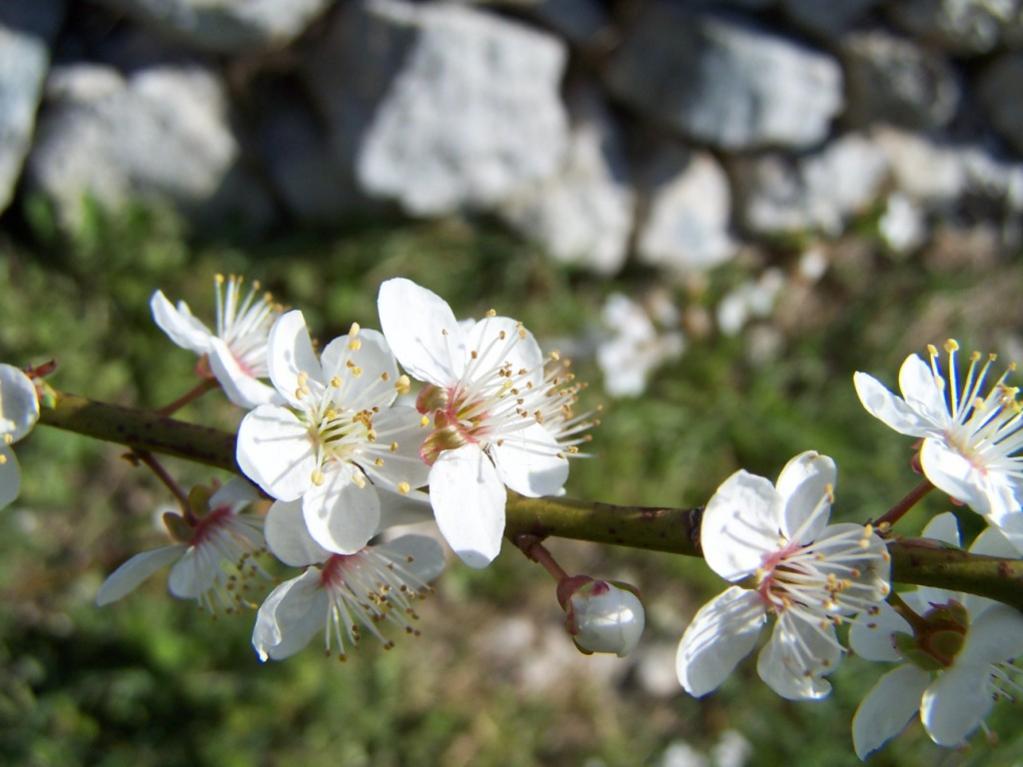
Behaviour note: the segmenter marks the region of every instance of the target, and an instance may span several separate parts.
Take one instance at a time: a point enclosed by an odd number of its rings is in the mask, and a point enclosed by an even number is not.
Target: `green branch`
[[[699,532],[702,508],[684,509],[660,507],[625,506],[563,498],[527,498],[511,494],[506,511],[506,533],[510,538],[527,533],[541,538],[560,537],[700,557]],[[240,474],[235,459],[235,434],[192,424],[141,410],[97,402],[79,396],[57,392],[53,406],[42,408],[40,423],[141,450],[170,455]],[[1023,610],[1023,561],[988,557],[938,546],[931,542],[910,539],[889,542],[893,581],[963,591],[989,597]]]

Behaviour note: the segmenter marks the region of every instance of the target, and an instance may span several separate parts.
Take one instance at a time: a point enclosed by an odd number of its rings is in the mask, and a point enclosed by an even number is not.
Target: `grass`
[[[717,693],[701,701],[647,691],[634,660],[581,657],[563,634],[551,583],[540,569],[510,550],[484,572],[453,565],[421,610],[424,636],[386,652],[368,640],[345,665],[326,659],[313,647],[287,662],[260,665],[249,645],[252,614],[212,618],[168,597],[161,575],[118,605],[99,610],[91,602],[102,578],[132,553],[161,544],[153,513],[170,500],[153,479],[124,462],[117,448],[41,428],[16,449],[24,470],[23,497],[0,515],[0,587],[7,609],[0,611],[0,763],[22,765],[548,765],[656,765],[670,742],[681,739],[706,752],[726,728],[739,729],[755,746],[752,764],[854,765],[848,726],[856,705],[883,670],[851,657],[834,676],[835,692],[827,703],[788,704],[760,684],[750,661]],[[627,503],[700,504],[739,466],[772,478],[790,456],[811,447],[834,456],[840,468],[836,515],[857,521],[878,515],[916,482],[907,467],[910,444],[864,414],[851,388],[851,373],[863,368],[891,383],[904,354],[955,333],[967,348],[993,348],[1003,335],[1023,328],[1023,309],[1009,288],[1022,284],[1019,264],[936,265],[923,258],[892,260],[868,240],[834,252],[833,266],[822,284],[788,289],[770,325],[782,335],[780,353],[766,364],[750,362],[751,336],[693,338],[682,360],[657,372],[643,398],[613,402],[594,437],[595,459],[575,462],[568,490],[573,496]],[[502,232],[458,222],[363,226],[329,239],[296,237],[242,250],[226,245],[192,246],[171,218],[139,209],[112,220],[95,211],[75,237],[63,237],[30,205],[31,237],[0,243],[0,347],[4,361],[22,365],[57,358],[56,386],[102,399],[155,406],[171,400],[191,386],[194,357],[170,344],[149,320],[148,297],[158,286],[173,300],[184,297],[200,317],[212,312],[211,275],[236,271],[259,279],[284,303],[301,308],[325,341],[354,321],[374,327],[376,287],[387,276],[406,275],[444,295],[462,317],[494,308],[522,319],[541,339],[579,335],[595,322],[603,299],[612,289],[633,292],[663,280],[637,269],[609,282],[560,268]],[[629,580],[642,588],[648,609],[648,627],[639,655],[673,650],[688,618],[722,583],[697,560],[556,541],[552,547],[567,569]],[[872,762],[879,765],[1023,763],[1019,708],[1002,704],[988,721],[1002,739],[997,750],[979,735],[966,752],[946,752],[931,745],[917,723]],[[686,307],[707,310],[743,273],[738,266],[713,275],[702,290],[675,290]],[[183,416],[231,428],[240,416],[213,394],[184,410]],[[580,377],[594,381],[588,404],[599,401],[599,374],[589,359],[578,362]],[[209,479],[202,468],[167,462],[183,482]],[[924,511],[943,511],[948,504],[932,493]],[[906,530],[918,530],[926,514],[916,512]],[[653,672],[674,677],[670,659]],[[960,517],[976,533],[978,521],[967,512]]]

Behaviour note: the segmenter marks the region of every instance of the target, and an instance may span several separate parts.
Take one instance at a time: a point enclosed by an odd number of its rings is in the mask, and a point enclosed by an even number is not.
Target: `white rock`
[[[661,1],[648,3],[609,64],[607,82],[616,96],[658,122],[678,130],[695,140],[733,151],[766,146],[807,147],[820,142],[827,135],[832,118],[842,109],[842,72],[833,57],[772,32],[726,16],[688,12],[684,7]]]
[[[989,52],[1003,43],[1018,43],[1023,32],[1023,2],[1019,0],[900,0],[889,5],[889,16],[912,36],[940,46],[959,54],[976,54]]]
[[[637,256],[641,262],[680,273],[700,272],[722,263],[736,255],[738,244],[730,233],[731,195],[726,174],[710,153],[699,151],[690,153],[670,146],[657,152],[642,174],[646,213],[638,229],[636,244]]]
[[[889,196],[885,210],[878,222],[880,235],[887,245],[894,251],[901,253],[912,251],[923,244],[927,236],[926,222],[923,212],[918,205],[903,193],[896,192]]]
[[[739,160],[734,163],[738,188],[742,191],[741,212],[744,225],[753,234],[770,236],[814,230],[833,236],[840,234],[846,221],[852,216],[865,210],[877,197],[888,176],[888,163],[883,151],[861,134],[847,134],[825,146],[821,151],[794,159],[777,154]]]
[[[613,293],[608,298],[602,310],[601,318],[604,329],[597,346],[597,362],[603,374],[605,390],[612,397],[637,397],[645,391],[648,377],[657,368],[681,355],[685,347],[684,337],[678,329],[660,331],[645,308],[623,294]]]
[[[536,241],[558,261],[580,266],[602,274],[615,274],[625,263],[634,214],[634,195],[631,188],[622,139],[613,119],[594,92],[579,93],[571,102],[572,126],[565,163],[556,175],[528,186],[502,204],[499,209],[500,216],[523,236]]]
[[[335,0],[101,0],[105,5],[128,14],[143,22],[152,29],[198,48],[225,53],[234,53],[284,45],[302,33],[310,23],[330,6]]]
[[[882,128],[872,131],[872,138],[885,154],[891,169],[896,188],[903,192],[913,199],[928,205],[942,205],[952,202],[961,195],[967,182],[965,171],[960,155],[952,148],[921,134],[890,128]]]
[[[63,224],[75,228],[80,222],[86,197],[114,210],[135,202],[172,204],[201,226],[235,224],[258,230],[267,224],[274,211],[261,187],[238,170],[239,146],[229,127],[226,96],[217,77],[202,67],[157,67],[141,70],[125,78],[113,70],[99,65],[73,65],[55,69],[27,168],[28,182],[52,201]]]
[[[562,163],[567,144],[568,121],[558,92],[567,54],[564,44],[554,37],[486,13],[454,5],[419,6],[384,0],[368,4],[361,49],[348,54],[347,64],[368,70],[360,84],[360,73],[319,72],[315,80],[327,102],[361,97],[369,113],[364,132],[353,138],[350,124],[334,126],[343,141],[356,140],[355,161],[357,179],[368,194],[394,199],[411,215],[437,215],[465,208],[490,208],[532,181],[552,176]],[[377,101],[369,90],[351,91],[369,80],[386,88]],[[351,118],[352,109],[332,107],[332,115]],[[381,56],[386,61],[366,63],[359,58]],[[389,82],[380,83],[381,76],[393,75]]]
[[[3,0],[3,7],[0,11],[0,213],[8,207],[31,144],[36,115],[50,61],[49,45],[56,34],[64,15],[64,0]]]

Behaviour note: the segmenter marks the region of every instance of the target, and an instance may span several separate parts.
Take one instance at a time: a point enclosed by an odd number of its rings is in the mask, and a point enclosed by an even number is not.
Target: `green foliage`
[[[122,602],[100,610],[91,603],[101,579],[133,552],[163,544],[153,513],[170,500],[154,479],[120,459],[121,449],[41,428],[17,448],[25,479],[23,497],[0,516],[0,584],[7,609],[0,613],[0,765],[427,765],[656,764],[669,742],[680,738],[705,751],[727,727],[740,729],[756,746],[752,764],[854,765],[848,726],[856,704],[884,669],[851,658],[835,676],[836,692],[828,703],[795,705],[780,700],[758,681],[750,661],[718,693],[702,701],[644,693],[629,661],[583,658],[563,634],[551,583],[541,570],[510,550],[485,572],[453,565],[421,610],[424,636],[385,652],[370,639],[343,665],[312,648],[288,662],[260,665],[249,647],[252,614],[212,618],[166,596],[162,574]],[[25,214],[35,234],[34,246],[0,245],[0,347],[4,361],[22,364],[58,359],[57,386],[103,399],[156,406],[192,387],[194,357],[170,344],[149,320],[148,297],[159,286],[173,301],[184,297],[199,317],[212,316],[211,275],[236,271],[261,280],[284,304],[300,307],[325,342],[355,321],[374,326],[376,286],[388,276],[407,275],[447,297],[460,315],[480,315],[490,307],[522,319],[543,339],[584,333],[610,290],[640,288],[642,273],[612,285],[561,269],[503,233],[452,223],[360,227],[332,241],[291,238],[243,252],[227,246],[191,247],[170,217],[140,209],[113,220],[91,209],[78,235],[63,239],[42,203],[29,201]],[[892,383],[902,357],[930,339],[923,331],[989,341],[1000,328],[962,299],[964,288],[1019,278],[1018,269],[957,274],[872,256],[855,264],[837,263],[820,290],[824,307],[786,325],[781,355],[766,364],[751,363],[747,339],[692,339],[683,359],[655,374],[646,397],[610,403],[591,447],[595,457],[574,463],[571,495],[627,503],[700,505],[739,466],[773,477],[789,457],[809,447],[833,455],[840,465],[836,512],[849,520],[875,517],[913,486],[908,443],[862,413],[851,387],[852,370],[865,369]],[[557,556],[572,570],[634,581],[644,592],[650,617],[644,647],[674,647],[688,618],[722,583],[697,560],[555,542]],[[916,725],[871,763],[879,765],[1003,764],[1023,757],[1017,707],[1001,706],[990,721],[1004,742],[995,752],[978,736],[969,753],[941,755]],[[190,406],[182,416],[231,428],[239,416],[215,393]],[[595,383],[584,405],[600,402],[598,373],[590,360],[580,360],[577,373]],[[184,481],[209,480],[203,469],[168,460],[167,466]],[[698,299],[710,306],[734,275],[724,275]],[[920,324],[938,304],[950,326]],[[932,493],[925,509],[943,510],[946,502]],[[660,673],[675,675],[669,660]]]

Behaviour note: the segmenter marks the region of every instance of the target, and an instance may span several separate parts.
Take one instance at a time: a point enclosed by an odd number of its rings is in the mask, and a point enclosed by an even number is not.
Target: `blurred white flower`
[[[380,287],[378,306],[383,332],[405,370],[426,384],[416,401],[424,426],[431,427],[420,451],[429,466],[430,499],[439,528],[455,552],[471,567],[486,567],[499,553],[505,525],[506,487],[527,497],[561,494],[569,471],[568,457],[578,453],[578,445],[589,438],[580,434],[594,424],[587,414],[575,416],[573,409],[580,388],[556,354],[545,360],[537,342],[519,321],[489,313],[482,321],[457,321],[448,304],[436,294],[404,278],[386,280]]]
[[[725,295],[717,306],[717,320],[721,332],[728,336],[735,336],[751,318],[765,318],[771,315],[776,298],[784,287],[786,280],[784,273],[780,269],[772,268],[767,270],[755,281],[747,281]]]
[[[888,197],[885,209],[878,222],[880,234],[887,245],[894,251],[901,253],[912,251],[922,245],[926,237],[926,230],[923,212],[909,197],[897,191]]]
[[[998,698],[1016,699],[1023,683],[1023,672],[1012,664],[1014,659],[1023,653],[1023,616],[1015,609],[982,597],[927,587],[900,594],[904,607],[916,614],[908,618],[885,602],[867,619],[855,623],[850,632],[850,645],[858,655],[873,661],[905,662],[883,676],[860,704],[853,720],[854,751],[863,760],[902,730],[918,711],[925,730],[934,742],[943,746],[959,746],[983,721]],[[997,529],[988,527],[969,548],[972,553],[1004,557],[1016,556],[1015,550]],[[933,518],[923,535],[958,547],[959,533],[954,514],[946,513]]]
[[[20,468],[11,446],[26,436],[33,428],[39,417],[39,405],[37,391],[31,379],[20,368],[7,364],[0,364],[0,509],[4,508],[16,499],[20,491]]]
[[[288,406],[261,405],[247,415],[239,427],[236,458],[241,470],[276,500],[288,501],[301,500],[301,509],[310,533],[320,546],[334,553],[351,554],[361,550],[380,527],[380,488],[405,494],[426,483],[427,467],[418,455],[424,430],[415,409],[393,404],[399,393],[409,390],[409,378],[398,375],[396,363],[381,333],[353,325],[349,334],[330,341],[319,358],[314,351],[302,312],[295,310],[282,315],[271,330],[267,351],[270,379]]]
[[[1023,551],[1023,453],[1023,407],[1018,399],[1018,388],[1006,384],[1007,377],[1016,367],[1012,363],[985,392],[985,382],[996,355],[971,354],[969,367],[963,377],[956,363],[957,342],[951,339],[944,344],[948,355],[948,369],[944,372],[940,369],[938,349],[929,345],[930,366],[914,354],[906,358],[899,372],[900,397],[896,396],[870,375],[860,372],[854,374],[854,385],[863,406],[874,416],[899,433],[921,438],[920,463],[928,480],[948,495],[967,504],[1003,532],[1019,549]]]
[[[752,757],[754,749],[749,740],[738,731],[733,729],[728,729],[721,733],[717,742],[711,749],[711,755],[715,767],[743,767]]]
[[[151,296],[150,305],[154,321],[176,345],[208,358],[210,368],[229,399],[241,407],[250,409],[262,404],[279,401],[272,387],[260,381],[268,375],[266,355],[268,333],[281,309],[272,303],[270,293],[257,296],[260,286],[255,281],[246,295],[242,297],[242,277],[232,275],[227,278],[219,274],[215,276],[216,330],[211,330],[194,316],[185,301],[179,301],[176,308],[159,289]]]
[[[385,621],[393,623],[408,633],[416,635],[414,602],[429,592],[428,584],[441,573],[444,563],[443,551],[436,541],[426,536],[406,535],[381,545],[366,547],[352,554],[334,554],[321,547],[308,533],[299,504],[278,501],[271,508],[266,521],[267,542],[274,555],[287,565],[307,568],[300,576],[282,583],[270,593],[258,611],[251,641],[261,660],[285,658],[303,649],[316,633],[323,632],[327,654],[336,651],[343,660],[349,647],[358,644],[364,629],[390,648],[394,644],[381,633],[380,626]]]
[[[744,656],[752,650],[769,614],[777,618],[771,639],[759,654],[757,669],[762,679],[778,694],[792,700],[823,698],[831,689],[824,676],[832,672],[843,655],[833,627],[843,618],[870,608],[887,595],[890,559],[883,542],[866,526],[845,523],[827,526],[836,472],[833,460],[810,450],[788,461],[776,483],[740,470],[723,483],[706,506],[699,537],[707,564],[727,581],[748,583],[753,587],[732,586],[698,611],[679,644],[676,669],[680,683],[691,695],[702,696],[716,689]]]
[[[566,607],[568,630],[579,649],[586,653],[613,653],[621,657],[628,655],[636,646],[642,634],[645,623],[645,612],[641,601],[633,591],[603,580],[589,580],[577,588],[570,596]]]
[[[120,600],[158,570],[173,563],[169,581],[169,590],[175,597],[196,600],[211,612],[223,607],[229,612],[235,608],[249,603],[245,593],[247,580],[257,574],[266,575],[251,559],[264,547],[262,518],[242,512],[253,502],[259,500],[259,495],[249,483],[241,479],[233,479],[207,498],[206,511],[191,528],[177,515],[165,515],[172,533],[183,542],[136,554],[118,567],[102,584],[96,598],[97,604],[101,606]]]
[[[611,333],[598,343],[597,361],[604,376],[604,385],[608,394],[615,397],[638,396],[645,390],[649,374],[664,363],[678,358],[684,350],[684,337],[680,331],[660,332],[643,306],[620,293],[612,293],[607,299],[602,310],[602,323]],[[654,306],[660,320],[672,318],[670,303],[661,300]]]

